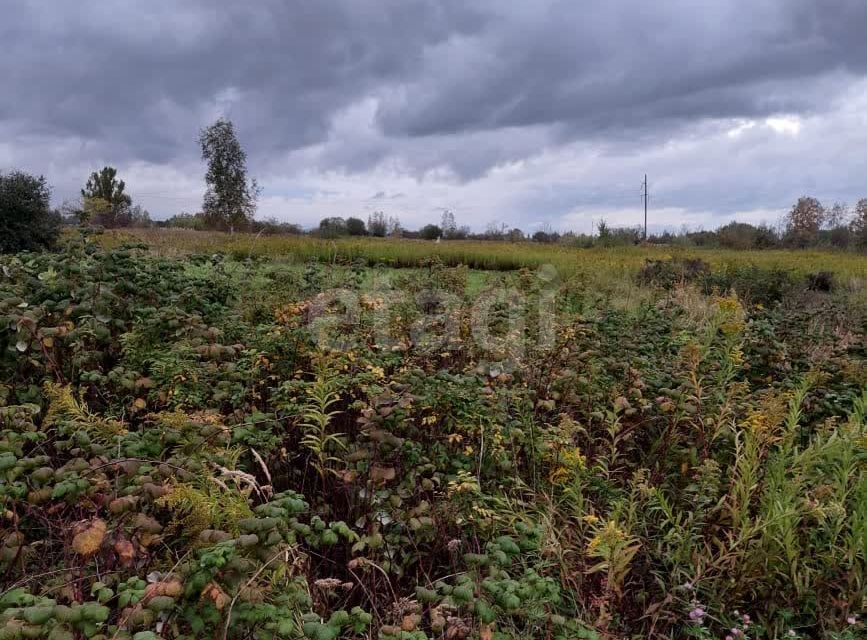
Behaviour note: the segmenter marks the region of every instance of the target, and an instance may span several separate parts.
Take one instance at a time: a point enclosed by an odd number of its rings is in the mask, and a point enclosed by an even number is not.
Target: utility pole
[[[645,174],[644,179],[642,186],[643,191],[642,195],[644,203],[644,241],[648,240],[647,239],[647,220],[648,198],[648,191],[647,174]]]

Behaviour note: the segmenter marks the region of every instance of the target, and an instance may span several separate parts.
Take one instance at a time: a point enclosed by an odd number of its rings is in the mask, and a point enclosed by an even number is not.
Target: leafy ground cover
[[[859,638],[867,599],[867,455],[864,310],[859,279],[864,263],[816,261],[801,268],[710,260],[707,266],[667,260],[645,266],[628,251],[617,269],[602,261],[577,270],[540,257],[479,273],[440,255],[391,263],[380,254],[405,251],[403,243],[373,243],[363,251],[300,254],[288,262],[261,252],[133,246],[113,237],[68,239],[64,252],[0,257],[0,638],[346,638],[421,639],[614,638]]]

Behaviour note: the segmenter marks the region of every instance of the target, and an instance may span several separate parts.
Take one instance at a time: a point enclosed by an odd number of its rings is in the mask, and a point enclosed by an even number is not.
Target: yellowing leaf
[[[117,555],[121,565],[126,567],[130,566],[134,563],[135,555],[134,545],[126,538],[120,538],[114,542],[114,550]]]
[[[404,616],[401,625],[401,629],[406,632],[411,632],[415,630],[421,620],[421,615],[415,613]]]
[[[158,597],[166,596],[174,598],[179,597],[183,592],[183,585],[180,580],[174,577],[170,577],[163,580],[148,584],[145,591],[143,600],[147,601],[153,598]]]
[[[105,537],[106,531],[106,523],[101,519],[98,518],[91,521],[87,527],[73,538],[72,545],[73,550],[78,554],[86,557],[92,555],[98,551]]]
[[[222,610],[230,601],[229,596],[224,592],[220,586],[213,582],[211,582],[202,590],[202,596],[211,599],[218,610]]]

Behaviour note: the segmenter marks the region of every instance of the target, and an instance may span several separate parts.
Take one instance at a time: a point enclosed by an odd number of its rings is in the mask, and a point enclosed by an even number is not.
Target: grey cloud
[[[62,177],[59,191],[75,194],[88,166],[103,163],[168,167],[167,176],[197,168],[196,132],[221,112],[235,120],[253,168],[267,188],[308,172],[358,175],[381,167],[458,187],[480,182],[495,168],[567,149],[574,155],[599,158],[595,173],[577,175],[574,183],[547,188],[545,176],[511,203],[510,215],[557,216],[577,206],[620,206],[620,183],[649,166],[661,175],[661,204],[707,210],[709,194],[718,212],[759,207],[783,200],[819,175],[838,193],[850,193],[864,162],[845,149],[846,131],[832,126],[823,142],[838,144],[841,166],[774,176],[765,164],[785,154],[764,152],[756,145],[779,146],[777,138],[751,136],[734,161],[727,146],[713,142],[700,151],[673,157],[647,150],[714,134],[715,121],[790,113],[806,117],[831,113],[839,96],[867,75],[867,4],[860,0],[756,0],[580,3],[569,0],[448,0],[218,1],[82,2],[0,0],[0,79],[0,168],[13,165]],[[725,189],[709,184],[708,174],[723,164],[729,171]],[[474,203],[482,201],[481,187],[474,191]],[[761,181],[759,167],[773,178]]]
[[[867,5],[857,0],[816,3],[809,0],[737,0],[718,3],[673,2],[661,3],[613,2],[593,6],[565,1],[538,4],[533,16],[506,13],[487,30],[450,44],[464,53],[456,66],[442,65],[441,56],[428,56],[424,73],[399,97],[383,101],[379,116],[385,130],[396,135],[426,136],[509,126],[562,124],[569,135],[606,135],[611,128],[637,129],[704,118],[752,117],[787,111],[802,112],[820,107],[825,97],[804,87],[804,81],[831,73],[863,74],[867,65],[867,47],[862,31],[867,21]]]
[[[188,3],[180,6],[175,2],[123,3],[2,3],[4,53],[0,63],[0,74],[11,87],[0,95],[0,120],[15,120],[55,135],[111,140],[119,156],[163,163],[194,148],[195,133],[218,103],[220,94],[236,94],[222,106],[245,133],[251,151],[271,152],[315,143],[326,135],[331,114],[384,83],[400,81],[417,67],[423,47],[455,33],[455,22],[474,25],[471,13],[453,5],[416,0],[383,2],[279,2],[275,0],[253,3]]]

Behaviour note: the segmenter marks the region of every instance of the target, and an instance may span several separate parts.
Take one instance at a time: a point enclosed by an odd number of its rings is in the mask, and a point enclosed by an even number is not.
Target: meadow
[[[692,638],[853,640],[864,637],[867,605],[867,340],[867,258],[848,253],[699,251],[670,247],[575,249],[539,244],[255,236],[151,229],[93,235],[68,232],[60,252],[0,255],[0,639],[378,638],[385,640]]]
[[[126,243],[142,242],[156,255],[171,257],[193,254],[224,253],[238,259],[257,257],[300,263],[312,260],[328,263],[364,260],[369,264],[393,267],[417,267],[427,258],[436,258],[446,266],[466,266],[472,269],[505,271],[551,264],[564,274],[595,271],[618,277],[637,271],[648,259],[684,258],[699,257],[718,269],[750,267],[789,270],[802,274],[822,270],[832,271],[843,278],[866,279],[867,275],[867,258],[862,254],[850,252],[767,250],[751,251],[693,249],[649,245],[608,248],[575,249],[558,244],[541,244],[527,241],[514,243],[464,240],[437,242],[427,240],[361,237],[328,240],[311,236],[232,234],[192,230],[151,228],[145,229],[116,230],[102,236],[99,241],[103,247],[116,247]]]

